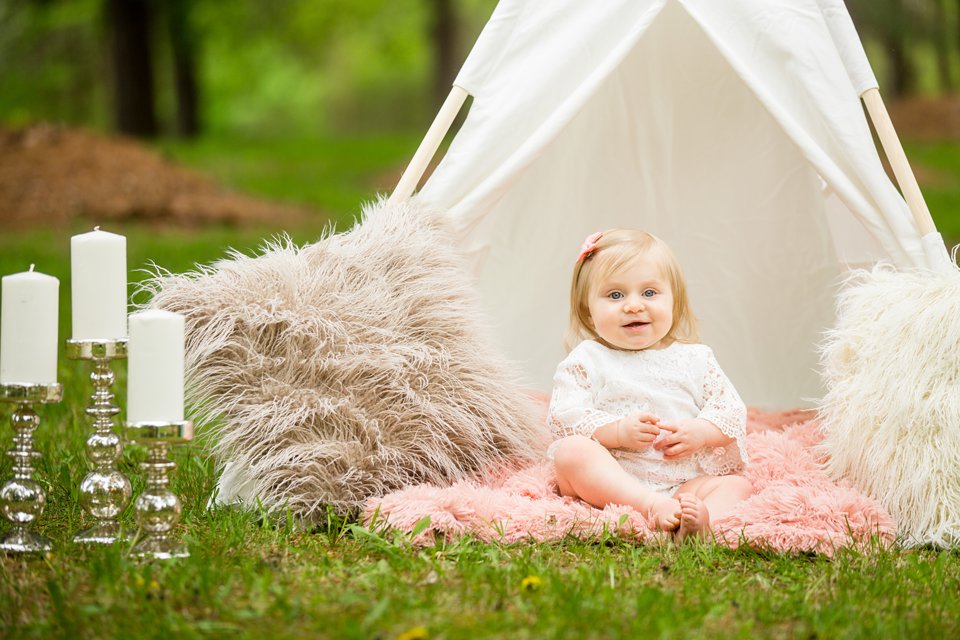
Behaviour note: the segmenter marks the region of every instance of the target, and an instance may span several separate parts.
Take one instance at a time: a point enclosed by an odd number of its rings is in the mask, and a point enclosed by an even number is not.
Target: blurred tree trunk
[[[953,17],[954,21],[953,30],[953,34],[957,39],[957,51],[960,55],[960,0],[958,0],[954,3],[953,12]]]
[[[452,83],[458,71],[457,40],[457,19],[454,0],[429,0],[432,10],[431,36],[433,44],[434,64],[433,83],[433,99],[438,108],[450,92]]]
[[[119,132],[140,137],[154,137],[158,132],[155,106],[151,27],[151,0],[106,0],[106,14],[110,36],[111,62],[113,74],[114,112],[115,125]]]
[[[887,76],[884,83],[884,93],[891,98],[908,94],[916,88],[917,76],[910,48],[918,36],[923,37],[923,33],[918,33],[918,22],[922,22],[923,17],[916,3],[908,3],[903,0],[846,0],[847,7],[858,30],[864,35],[873,37],[881,46],[886,56]]]
[[[912,93],[916,85],[916,75],[903,37],[898,33],[886,34],[884,40],[889,58],[890,68],[889,78],[890,84],[890,97],[902,97]]]
[[[197,38],[191,19],[192,0],[167,0],[167,18],[173,62],[173,81],[176,100],[175,131],[178,136],[185,138],[196,138],[201,132],[201,125],[199,115],[200,98],[197,77]]]
[[[955,87],[951,70],[951,60],[948,30],[950,26],[947,13],[946,0],[934,0],[933,4],[934,16],[932,27],[933,31],[933,39],[936,52],[938,76],[941,93],[951,93]]]

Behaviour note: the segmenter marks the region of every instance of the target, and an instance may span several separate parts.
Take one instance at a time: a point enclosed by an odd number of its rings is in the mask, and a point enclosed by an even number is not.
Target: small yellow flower
[[[541,578],[536,576],[531,575],[524,578],[521,582],[521,590],[526,591],[533,591],[538,589],[542,586],[543,582]]]
[[[152,580],[149,584],[148,588],[151,593],[155,593],[159,592],[160,588],[159,584],[156,580]]]
[[[427,640],[429,637],[429,633],[426,627],[422,626],[417,626],[409,629],[397,636],[397,640]]]
[[[45,553],[45,560],[48,562],[52,562],[53,558],[54,560],[54,555],[52,551],[49,551]]]
[[[145,583],[144,579],[140,574],[136,575],[134,581],[136,586],[139,587],[143,587]]]

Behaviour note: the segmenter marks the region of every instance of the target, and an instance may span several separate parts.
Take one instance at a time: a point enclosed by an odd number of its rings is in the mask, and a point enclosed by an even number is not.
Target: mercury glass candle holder
[[[161,559],[188,557],[189,553],[185,545],[173,535],[173,530],[180,519],[181,505],[179,497],[169,489],[170,473],[177,465],[168,458],[169,447],[174,444],[193,440],[193,425],[192,421],[159,422],[126,422],[126,438],[130,441],[146,445],[148,449],[148,459],[140,465],[146,473],[146,488],[134,502],[135,516],[143,538],[131,549],[134,556]]]
[[[95,391],[91,396],[91,403],[84,412],[92,418],[93,432],[86,442],[86,454],[93,468],[83,479],[79,489],[81,506],[95,521],[94,525],[76,534],[72,540],[79,543],[110,544],[124,537],[117,519],[129,503],[132,494],[131,483],[115,466],[122,454],[122,439],[114,432],[115,416],[121,411],[113,402],[114,396],[110,389],[116,379],[110,365],[112,360],[127,358],[127,339],[81,340],[73,339],[67,341],[67,355],[70,359],[92,361],[93,370],[90,376]]]
[[[0,510],[5,518],[14,526],[0,541],[0,550],[15,553],[45,552],[53,548],[52,542],[45,537],[30,531],[30,527],[41,515],[46,503],[46,497],[42,488],[33,478],[33,461],[41,455],[34,449],[33,434],[41,421],[31,405],[60,402],[62,395],[62,384],[5,383],[0,385],[0,401],[17,404],[10,420],[14,431],[13,447],[6,452],[13,460],[13,479],[7,481],[0,489]]]

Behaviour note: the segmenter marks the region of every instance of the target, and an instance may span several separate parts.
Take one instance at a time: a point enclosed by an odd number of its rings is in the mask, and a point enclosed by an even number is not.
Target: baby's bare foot
[[[661,530],[668,532],[672,532],[677,530],[681,523],[681,505],[680,501],[674,498],[662,498],[655,503],[651,509],[651,516],[653,520],[655,528]]]
[[[677,530],[677,539],[681,542],[688,537],[704,537],[710,530],[709,526],[710,518],[708,509],[700,498],[692,494],[685,493],[678,496],[681,509],[679,526]]]

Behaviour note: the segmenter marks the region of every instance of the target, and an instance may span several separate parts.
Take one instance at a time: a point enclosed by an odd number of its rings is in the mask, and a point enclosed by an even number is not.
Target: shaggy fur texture
[[[830,481],[823,469],[823,460],[815,447],[822,437],[816,421],[809,418],[811,413],[766,414],[753,410],[748,416],[748,451],[752,461],[743,473],[754,485],[754,494],[714,526],[718,542],[734,547],[745,542],[752,546],[782,552],[817,552],[830,555],[843,546],[870,544],[876,535],[883,544],[893,542],[894,523],[877,502],[848,487]],[[542,462],[488,483],[464,481],[448,488],[421,485],[367,501],[365,522],[377,521],[407,532],[412,531],[424,516],[430,516],[430,524],[415,541],[427,545],[438,535],[451,539],[468,533],[484,540],[512,542],[522,540],[559,540],[569,535],[592,540],[604,532],[613,532],[641,541],[652,541],[659,535],[652,532],[643,515],[628,507],[611,504],[601,511],[579,500],[559,497],[551,464]]]
[[[823,344],[822,363],[828,390],[821,411],[830,474],[835,478],[844,479],[881,502],[897,521],[904,545],[956,546],[960,541],[960,272],[896,272],[890,267],[878,267],[871,271],[858,271],[838,298],[838,322]]]
[[[232,253],[231,258],[180,276],[161,272],[146,286],[153,296],[150,306],[186,315],[188,396],[199,422],[211,425],[210,447],[227,469],[220,482],[219,501],[261,502],[271,509],[287,508],[306,521],[324,513],[327,504],[344,514],[356,513],[367,498],[418,483],[449,484],[511,461],[531,460],[545,430],[507,364],[495,354],[485,335],[473,287],[441,214],[409,203],[389,208],[382,201],[365,208],[362,222],[346,233],[329,236],[312,245],[297,249],[286,239],[266,246],[257,258]]]

